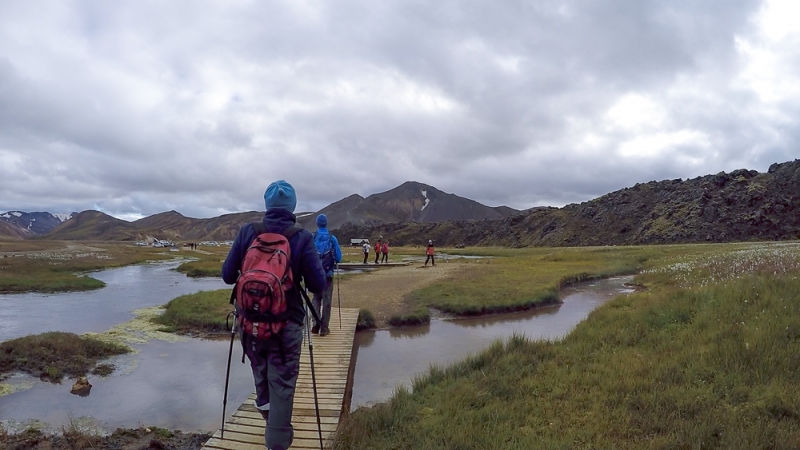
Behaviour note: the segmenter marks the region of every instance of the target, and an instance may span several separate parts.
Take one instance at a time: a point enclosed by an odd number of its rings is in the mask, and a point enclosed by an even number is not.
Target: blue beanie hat
[[[328,222],[327,218],[325,214],[320,214],[316,219],[316,223],[317,227],[322,228],[328,227],[327,226]]]
[[[296,196],[295,191],[291,184],[290,184],[284,180],[278,180],[269,185],[264,195],[266,209],[278,208],[286,210],[293,213],[296,206]]]

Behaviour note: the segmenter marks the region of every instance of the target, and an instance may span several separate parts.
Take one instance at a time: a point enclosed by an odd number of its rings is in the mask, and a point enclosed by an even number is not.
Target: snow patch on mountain
[[[428,205],[431,199],[427,198],[427,190],[421,190],[421,193],[425,199],[424,205],[422,206],[421,211],[425,211],[424,210]]]
[[[58,213],[56,214],[52,214],[55,218],[59,219],[59,221],[63,223],[64,222],[71,219],[73,214],[69,213],[70,214],[62,213]]]

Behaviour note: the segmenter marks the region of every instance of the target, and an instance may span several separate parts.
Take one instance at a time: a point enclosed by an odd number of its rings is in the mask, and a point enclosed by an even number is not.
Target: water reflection
[[[410,327],[396,328],[386,330],[391,338],[396,340],[399,339],[411,339],[420,337],[426,335],[430,332],[431,327],[430,323],[422,325]],[[373,335],[374,340],[374,333],[369,333]],[[359,343],[360,346],[360,340]]]

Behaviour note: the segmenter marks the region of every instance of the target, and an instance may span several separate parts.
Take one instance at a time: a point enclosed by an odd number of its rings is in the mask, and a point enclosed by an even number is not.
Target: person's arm
[[[325,272],[322,267],[318,252],[310,233],[301,231],[296,238],[303,239],[300,255],[300,273],[306,288],[314,294],[321,294],[325,289],[327,285],[327,280]]]
[[[246,236],[253,227],[247,224],[240,229],[222,266],[222,275],[223,281],[227,284],[234,284],[238,278],[246,248],[243,246],[248,244],[243,244],[244,240]]]
[[[334,250],[335,255],[335,259],[338,264],[342,261],[342,254],[340,246],[338,242],[338,239],[334,236],[332,236],[332,241],[335,251]]]

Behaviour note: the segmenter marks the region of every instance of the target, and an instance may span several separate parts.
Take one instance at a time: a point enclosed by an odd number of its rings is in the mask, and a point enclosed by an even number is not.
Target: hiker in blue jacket
[[[326,288],[326,280],[314,242],[313,237],[309,231],[301,229],[289,239],[291,268],[293,276],[294,287],[286,292],[289,316],[288,321],[276,338],[260,339],[246,333],[240,333],[244,350],[250,361],[255,383],[256,393],[255,406],[267,422],[265,433],[266,448],[273,450],[286,450],[294,439],[291,421],[294,393],[298,375],[305,317],[305,310],[299,290],[301,281],[316,296]],[[294,188],[283,179],[269,184],[264,196],[266,209],[263,220],[267,232],[280,233],[296,224],[296,218],[293,212],[296,206],[296,196]],[[226,284],[234,284],[239,276],[246,251],[256,237],[256,231],[253,224],[245,224],[239,231],[222,267],[222,277]]]
[[[322,323],[316,323],[312,328],[312,333],[319,333],[320,336],[324,336],[330,333],[329,328],[333,288],[333,280],[335,265],[341,262],[342,258],[342,253],[337,238],[328,231],[327,226],[328,222],[325,214],[321,214],[316,218],[316,223],[318,230],[314,235],[315,243],[321,262],[323,269],[326,273],[326,289],[320,294],[314,294],[312,303],[318,314]]]

